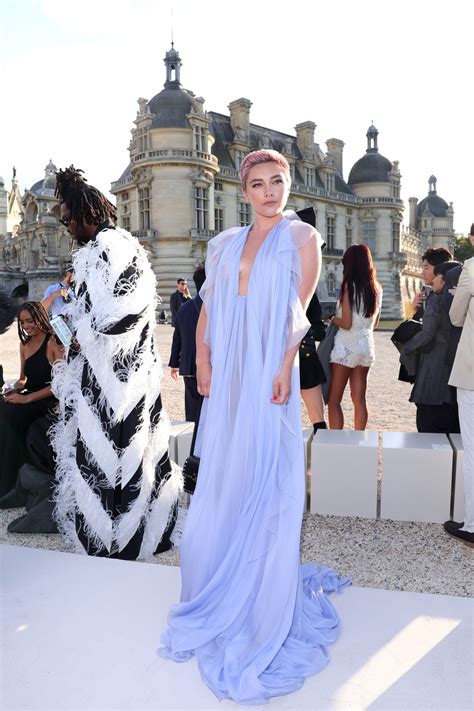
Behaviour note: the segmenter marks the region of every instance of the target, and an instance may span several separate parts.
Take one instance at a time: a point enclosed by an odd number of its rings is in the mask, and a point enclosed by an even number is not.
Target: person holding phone
[[[66,268],[63,278],[60,282],[51,285],[46,289],[41,303],[47,311],[51,310],[52,318],[64,313],[66,305],[75,300],[76,296],[72,286],[72,282],[74,275],[74,268],[69,264]]]
[[[19,310],[17,320],[20,343],[20,377],[14,384],[4,389],[0,403],[0,496],[6,494],[15,486],[19,467],[27,461],[26,436],[31,424],[56,406],[57,402],[51,391],[51,378],[52,364],[64,357],[64,350],[51,327],[46,311],[39,301],[31,301],[23,304]]]
[[[447,361],[447,351],[451,336],[451,327],[447,319],[443,317],[444,311],[442,289],[438,290],[437,282],[433,291],[433,282],[435,278],[435,269],[449,261],[453,269],[459,263],[450,261],[451,253],[443,248],[434,249],[430,248],[424,253],[422,272],[425,283],[429,288],[429,294],[423,299],[415,299],[413,305],[423,309],[422,329],[402,347],[400,355],[400,362],[410,372],[414,372],[413,363],[418,355],[419,361],[414,384],[409,400],[415,403],[417,408],[416,423],[418,432],[439,433],[459,433],[459,422],[455,395],[448,384],[451,368]]]

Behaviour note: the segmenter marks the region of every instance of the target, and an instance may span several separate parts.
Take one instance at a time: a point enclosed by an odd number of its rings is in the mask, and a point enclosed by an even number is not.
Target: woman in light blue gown
[[[304,312],[316,286],[320,268],[320,236],[310,225],[283,215],[290,185],[288,161],[276,151],[264,150],[248,154],[241,166],[242,190],[254,209],[255,219],[251,226],[226,230],[209,242],[206,264],[206,281],[200,293],[204,302],[197,330],[197,388],[205,397],[199,428],[197,448],[201,458],[198,482],[187,517],[181,545],[182,601],[171,609],[160,655],[181,662],[195,655],[204,681],[219,699],[229,698],[241,704],[265,703],[270,697],[289,693],[299,688],[306,677],[321,670],[329,661],[327,645],[335,641],[341,628],[337,614],[325,593],[341,589],[350,580],[337,578],[335,571],[311,564],[300,565],[299,550],[305,491],[304,460],[297,353],[299,344],[310,326]]]

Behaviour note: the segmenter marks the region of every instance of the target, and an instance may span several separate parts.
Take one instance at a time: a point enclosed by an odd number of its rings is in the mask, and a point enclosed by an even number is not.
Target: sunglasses
[[[69,215],[64,218],[59,220],[60,223],[67,228],[73,220],[72,216]]]

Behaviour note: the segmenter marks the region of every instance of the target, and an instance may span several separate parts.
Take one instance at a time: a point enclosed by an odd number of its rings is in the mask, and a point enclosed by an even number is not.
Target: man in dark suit
[[[169,364],[172,377],[177,380],[178,374],[184,377],[185,393],[185,416],[187,421],[196,422],[199,406],[202,399],[197,390],[196,367],[196,329],[202,305],[202,300],[198,293],[205,280],[205,271],[203,267],[196,270],[193,276],[193,280],[198,294],[193,298],[188,300],[180,307],[175,320],[175,327]]]
[[[183,278],[179,278],[177,281],[177,289],[170,297],[171,323],[172,326],[175,327],[177,314],[182,305],[187,301],[191,299],[186,280]]]

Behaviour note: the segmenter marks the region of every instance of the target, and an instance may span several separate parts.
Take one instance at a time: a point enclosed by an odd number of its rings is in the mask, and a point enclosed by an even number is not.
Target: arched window
[[[33,202],[31,202],[28,206],[26,211],[25,220],[28,223],[32,223],[37,221],[38,214],[38,210],[37,205]]]
[[[334,273],[330,271],[327,275],[326,280],[327,291],[329,296],[335,296],[336,294],[336,278]]]

